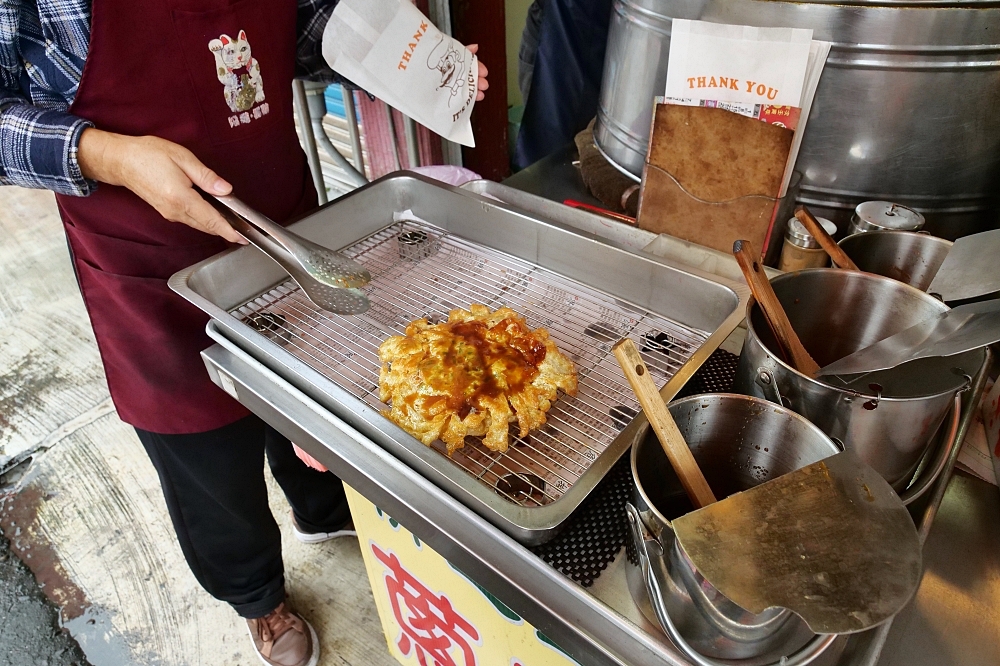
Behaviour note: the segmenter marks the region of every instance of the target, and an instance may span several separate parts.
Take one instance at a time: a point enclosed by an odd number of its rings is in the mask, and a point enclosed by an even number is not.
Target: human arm
[[[86,196],[94,190],[95,184],[81,174],[77,160],[77,152],[80,134],[92,124],[59,110],[38,108],[11,91],[0,88],[0,185],[11,185],[39,189],[47,189],[66,195]]]
[[[219,213],[200,197],[190,185],[197,184],[207,191],[220,194],[228,193],[232,188],[197,160],[190,152],[178,145],[152,137],[127,137],[94,129],[93,123],[61,110],[58,97],[40,90],[34,92],[40,104],[30,102],[19,89],[15,68],[0,69],[0,184],[50,190],[69,196],[88,196],[96,189],[98,181],[127,187],[149,203],[168,219],[183,223],[208,233],[214,233],[234,242],[245,242],[224,220]],[[9,49],[3,49],[1,54],[14,58]],[[11,46],[7,41],[0,46]]]
[[[198,160],[194,154],[178,144],[152,136],[133,137],[107,132],[94,128],[86,128],[79,139],[78,159],[80,170],[84,177],[99,182],[126,187],[149,204],[167,220],[182,223],[206,233],[218,235],[233,243],[247,244],[245,240],[225,221],[221,214],[199,195],[194,185],[211,194],[223,195],[231,193],[231,185]]]

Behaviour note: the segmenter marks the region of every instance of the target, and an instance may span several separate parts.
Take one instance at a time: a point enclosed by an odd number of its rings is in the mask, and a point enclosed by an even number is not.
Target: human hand
[[[309,467],[318,471],[323,472],[329,471],[326,467],[309,454],[302,449],[297,444],[292,444],[294,452],[299,459]]]
[[[203,232],[220,236],[233,243],[246,244],[246,240],[194,189],[194,185],[211,194],[224,195],[232,192],[232,186],[199,161],[189,150],[175,143],[152,136],[132,137],[89,128],[81,134],[78,151],[78,160],[83,176],[104,183],[126,187],[149,204],[167,220],[184,224]]]
[[[478,90],[476,100],[479,101],[483,100],[485,96],[484,92],[489,86],[487,79],[488,71],[485,65],[480,61],[478,61]],[[476,54],[478,51],[478,44],[472,44],[467,46],[467,48],[471,53]]]

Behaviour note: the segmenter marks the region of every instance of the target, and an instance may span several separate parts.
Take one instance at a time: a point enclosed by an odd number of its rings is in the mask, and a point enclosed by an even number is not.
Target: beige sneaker
[[[289,610],[284,602],[266,617],[247,620],[248,628],[256,651],[262,663],[268,666],[316,666],[319,660],[319,644],[317,636],[311,625],[300,616]]]

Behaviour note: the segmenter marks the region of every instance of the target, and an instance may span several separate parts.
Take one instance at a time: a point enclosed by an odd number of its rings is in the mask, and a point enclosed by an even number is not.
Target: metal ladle
[[[233,228],[282,267],[317,307],[338,314],[361,314],[371,308],[367,296],[358,288],[370,282],[372,276],[363,265],[345,256],[306,239],[278,225],[237,198],[230,195],[214,197],[216,206]]]

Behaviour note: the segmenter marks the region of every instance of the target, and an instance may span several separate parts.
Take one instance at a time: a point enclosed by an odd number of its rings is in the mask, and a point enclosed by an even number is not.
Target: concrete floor
[[[0,525],[14,552],[33,571],[44,594],[58,609],[58,622],[76,638],[92,665],[207,666],[257,664],[244,624],[232,610],[203,591],[188,570],[175,539],[154,472],[133,431],[118,419],[110,402],[92,333],[71,269],[63,232],[52,194],[2,186],[0,196]],[[311,620],[321,638],[325,664],[391,665],[356,539],[306,546],[291,536],[288,504],[271,480],[271,504],[284,535],[286,577],[292,604]],[[17,659],[9,664],[67,664],[79,656],[68,642],[64,653],[71,661]],[[12,633],[0,630],[0,655],[12,648]],[[14,602],[26,596],[18,587]],[[39,632],[53,621],[44,617]]]

